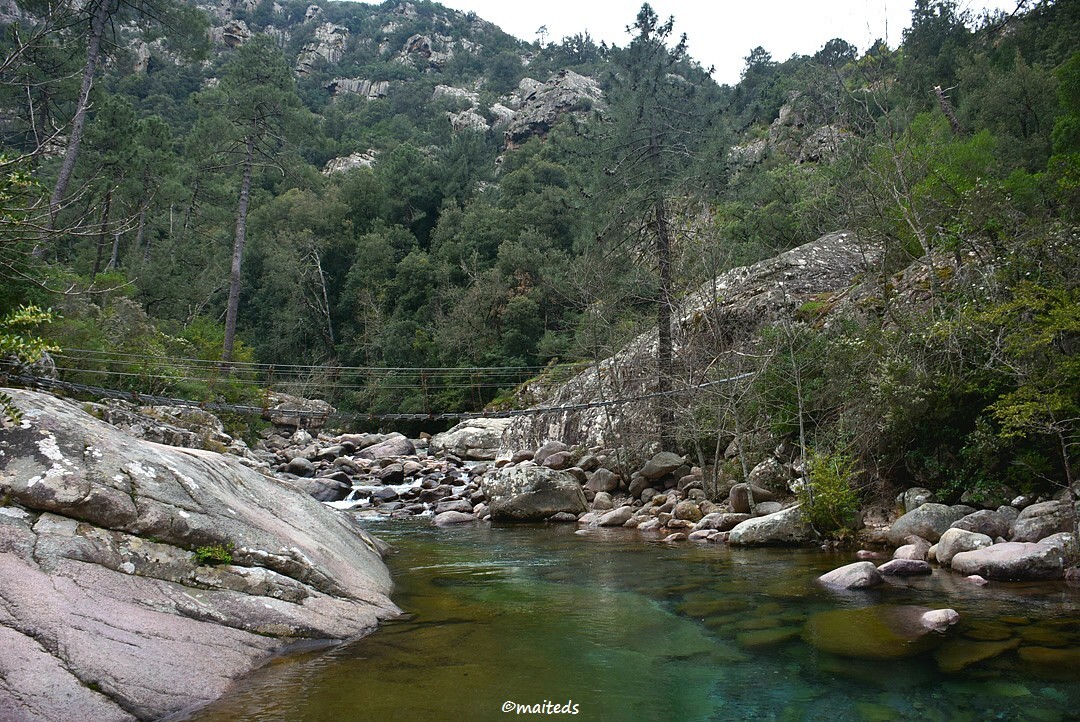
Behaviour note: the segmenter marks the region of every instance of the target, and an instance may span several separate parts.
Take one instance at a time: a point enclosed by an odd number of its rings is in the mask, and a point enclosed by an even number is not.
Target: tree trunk
[[[83,73],[82,82],[71,127],[68,143],[57,180],[50,200],[49,219],[49,228],[53,228],[74,170],[83,134],[89,102],[89,97],[100,56],[101,43],[109,16],[110,0],[99,0],[91,19],[87,51],[87,60]],[[43,255],[45,249],[39,246],[35,251],[35,255]]]
[[[135,249],[143,248],[143,254],[142,258],[143,264],[149,263],[151,256],[151,244],[149,240],[146,240],[146,223],[148,212],[149,200],[140,209],[139,219],[135,243]],[[145,246],[143,245],[145,240]]]
[[[655,235],[659,282],[659,296],[657,310],[657,329],[658,333],[657,364],[658,375],[657,386],[657,416],[660,429],[660,440],[663,450],[673,451],[675,447],[674,400],[671,395],[671,384],[673,373],[673,348],[671,328],[671,275],[670,258],[671,246],[664,201],[656,200],[654,211]]]
[[[255,140],[252,134],[246,140],[246,152],[237,213],[236,228],[231,267],[229,291],[226,316],[226,323],[222,357],[227,373],[229,364],[233,359],[233,355],[241,281],[241,272],[243,253],[246,240],[246,218],[249,204]]]
[[[101,264],[107,231],[112,195],[112,188],[106,194],[102,212],[98,239],[95,260],[92,272],[92,277],[96,278],[101,269]]]

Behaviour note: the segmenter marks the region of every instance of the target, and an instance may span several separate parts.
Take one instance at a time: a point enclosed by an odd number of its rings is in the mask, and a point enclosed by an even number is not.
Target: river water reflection
[[[642,720],[1066,720],[1080,716],[1080,589],[1060,583],[972,585],[946,571],[857,593],[831,594],[814,585],[814,577],[854,558],[811,550],[737,550],[723,546],[643,542],[635,532],[618,529],[576,534],[573,525],[521,527],[472,525],[440,530],[419,522],[384,522],[370,527],[398,550],[389,563],[397,584],[394,599],[407,615],[354,644],[280,658],[244,681],[232,695],[184,719],[200,721],[503,720],[517,719]],[[835,610],[852,610],[851,620],[898,605],[956,608],[962,621],[930,648],[905,656],[886,632],[877,640],[874,625],[822,624]],[[810,634],[853,635],[851,648],[863,657],[839,656],[806,641]],[[547,714],[504,713],[511,704],[546,706]]]

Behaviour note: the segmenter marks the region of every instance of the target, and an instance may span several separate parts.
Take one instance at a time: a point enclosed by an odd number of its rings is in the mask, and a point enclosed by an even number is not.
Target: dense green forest
[[[800,436],[825,456],[889,481],[921,483],[944,491],[1044,490],[1071,483],[1080,440],[1080,244],[1080,1],[1036,0],[1009,14],[971,17],[953,0],[918,0],[898,48],[880,41],[864,53],[839,37],[813,54],[775,60],[765,48],[748,48],[741,80],[735,87],[716,84],[678,35],[680,28],[645,8],[631,18],[625,47],[598,45],[586,34],[532,44],[510,37],[482,19],[427,2],[356,3],[243,0],[202,7],[170,0],[18,1],[7,8],[0,67],[0,263],[4,353],[27,356],[50,344],[64,379],[192,398],[249,398],[268,380],[354,410],[428,412],[507,404],[518,382],[608,355],[641,332],[661,328],[657,389],[671,389],[663,330],[678,300],[723,269],[756,261],[843,228],[885,251],[878,294],[852,314],[829,317],[816,307],[745,342],[780,359],[730,411],[704,396],[663,410],[668,443],[689,447],[739,424],[768,440]],[[890,294],[901,284],[923,284],[920,304],[890,304]],[[529,118],[531,98],[553,97],[555,112]],[[324,172],[335,160],[351,157],[351,170]],[[28,307],[54,311],[49,322]]]

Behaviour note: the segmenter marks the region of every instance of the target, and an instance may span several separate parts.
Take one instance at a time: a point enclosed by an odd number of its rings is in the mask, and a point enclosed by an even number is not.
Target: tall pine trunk
[[[87,50],[87,60],[83,72],[82,81],[67,147],[50,201],[49,216],[49,227],[53,228],[62,205],[66,191],[74,171],[83,134],[89,103],[89,97],[97,67],[100,59],[101,45],[110,12],[110,0],[98,0],[91,19]],[[39,246],[35,251],[35,255],[44,255],[45,248]]]
[[[237,215],[235,236],[231,267],[229,291],[227,304],[226,321],[222,360],[226,365],[233,360],[234,345],[241,283],[241,272],[243,253],[246,240],[246,219],[248,211],[255,144],[254,135],[249,135],[246,141],[246,149]]]

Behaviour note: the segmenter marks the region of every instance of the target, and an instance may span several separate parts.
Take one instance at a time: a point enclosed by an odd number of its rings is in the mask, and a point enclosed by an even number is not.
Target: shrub
[[[853,483],[857,473],[854,459],[848,454],[841,452],[820,452],[811,450],[807,462],[809,481],[796,491],[804,516],[819,533],[830,538],[844,539],[853,532],[858,519],[859,499]]]
[[[227,542],[223,544],[216,544],[197,547],[193,553],[193,560],[196,564],[203,565],[210,565],[231,564],[233,560],[232,553],[235,545],[231,542]]]

